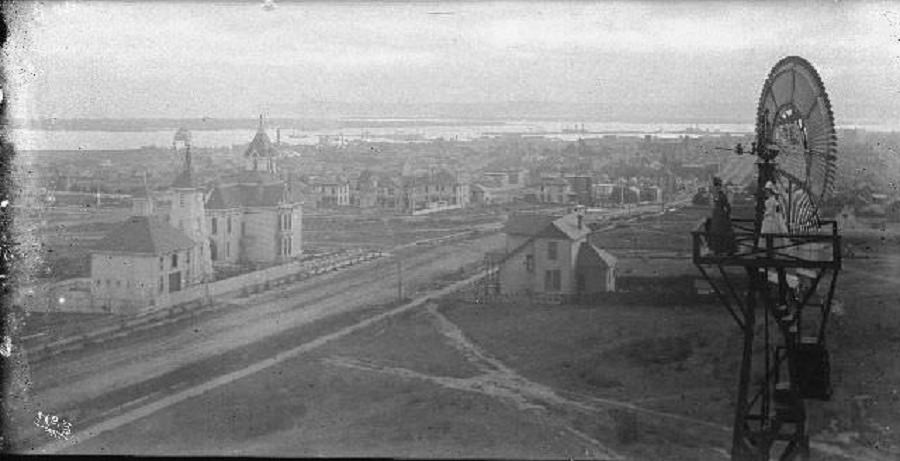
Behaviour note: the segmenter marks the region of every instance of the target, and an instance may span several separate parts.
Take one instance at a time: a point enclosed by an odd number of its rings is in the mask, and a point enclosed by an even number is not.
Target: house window
[[[177,268],[178,262],[178,260],[177,253],[173,253],[171,259],[171,267],[174,268],[172,269]]]
[[[557,260],[558,254],[558,242],[550,241],[547,246],[547,259],[553,261]]]
[[[185,198],[186,198],[184,193],[179,193],[179,206],[181,207],[185,207]]]
[[[175,292],[181,290],[182,282],[182,278],[181,280],[182,274],[179,272],[174,272],[169,275],[169,292]]]
[[[292,241],[289,235],[281,240],[281,255],[286,257],[291,255],[292,249]]]
[[[242,237],[245,233],[245,224],[242,220],[241,225],[241,235]]]
[[[164,257],[161,256],[159,259],[159,270],[162,271],[164,270]]]
[[[230,242],[226,242],[226,258],[230,257]]]
[[[158,289],[159,293],[162,293],[164,290],[164,280],[162,276],[159,277],[159,282]]]
[[[230,234],[232,233],[232,223],[230,215],[228,218],[227,216],[227,233]]]
[[[525,259],[525,263],[526,269],[529,273],[533,273],[534,271],[534,255],[528,254],[530,255],[526,255]]]
[[[188,266],[190,266],[191,260],[191,256],[192,250],[188,250],[186,253],[186,261],[185,261]]]
[[[216,235],[217,233],[217,218],[212,218],[211,225],[211,233],[212,235]]]
[[[561,279],[560,270],[546,270],[545,273],[545,292],[559,292],[561,289]]]

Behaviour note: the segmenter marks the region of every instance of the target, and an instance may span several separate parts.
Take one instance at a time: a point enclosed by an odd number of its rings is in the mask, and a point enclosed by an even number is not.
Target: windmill
[[[809,438],[806,426],[807,405],[809,401],[831,399],[829,354],[826,345],[827,326],[841,262],[840,240],[836,222],[819,219],[818,208],[832,191],[836,169],[837,147],[833,116],[827,94],[816,70],[803,57],[785,57],[774,66],[764,84],[758,105],[755,141],[747,151],[740,144],[733,149],[737,155],[755,155],[758,169],[756,207],[753,219],[730,218],[736,248],[723,254],[708,252],[707,244],[713,236],[709,226],[703,225],[693,232],[693,261],[741,330],[743,345],[736,396],[731,456],[733,460],[768,460],[771,452],[776,451],[782,461],[809,457]],[[781,191],[776,199],[784,213],[786,233],[768,233],[763,227],[766,211],[765,186]]]

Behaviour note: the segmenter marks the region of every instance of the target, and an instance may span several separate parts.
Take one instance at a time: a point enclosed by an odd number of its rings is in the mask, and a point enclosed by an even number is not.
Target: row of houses
[[[355,177],[310,178],[309,185],[315,197],[316,207],[323,208],[352,206],[363,208],[377,208],[406,213],[414,213],[425,210],[460,208],[468,206],[470,199],[469,183],[456,174],[443,169],[425,173],[406,175],[401,175],[365,170]]]
[[[482,180],[471,187],[472,194],[471,203],[488,204],[507,203],[518,200],[540,203],[557,204],[575,204],[589,206],[616,203],[635,203],[642,202],[661,203],[663,199],[663,187],[645,182],[595,182],[591,175],[567,175],[559,174],[542,176],[529,186],[522,182],[517,184],[501,183],[494,181]]]
[[[367,170],[354,174],[312,178],[298,187],[306,190],[307,203],[315,203],[317,208],[353,207],[364,208],[375,208],[403,213],[415,213],[425,210],[467,207],[471,205],[486,206],[521,201],[552,204],[576,204],[590,206],[617,203],[662,203],[664,187],[649,180],[641,180],[610,182],[599,182],[590,174],[551,174],[532,179],[526,169],[486,170],[471,182],[465,176],[442,168],[416,174],[389,173]]]

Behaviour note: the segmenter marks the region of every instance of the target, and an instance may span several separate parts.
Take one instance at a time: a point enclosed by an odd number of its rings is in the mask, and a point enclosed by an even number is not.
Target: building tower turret
[[[205,213],[204,198],[204,193],[202,189],[196,186],[193,176],[191,157],[191,136],[189,131],[180,128],[173,139],[173,148],[178,155],[178,142],[182,144],[184,155],[183,169],[173,183],[172,205],[170,210],[169,221],[171,225],[183,231],[196,245],[189,256],[188,269],[185,273],[186,285],[212,280],[213,273],[209,245],[209,235]]]
[[[132,216],[152,216],[154,213],[154,205],[151,194],[147,185],[146,172],[144,172],[143,179],[143,184],[137,193],[132,196]]]
[[[260,114],[259,119],[259,123],[257,132],[244,154],[245,160],[245,169],[249,171],[255,171],[269,173],[273,175],[277,173],[277,161],[278,151],[265,131],[263,116]]]

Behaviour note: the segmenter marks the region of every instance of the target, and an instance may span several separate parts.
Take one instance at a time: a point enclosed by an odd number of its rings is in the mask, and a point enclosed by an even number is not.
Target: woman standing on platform
[[[720,178],[714,176],[713,181],[713,207],[712,216],[709,224],[710,242],[710,246],[713,252],[717,254],[733,254],[736,250],[736,244],[730,216],[731,212],[731,207],[724,189]]]
[[[765,185],[765,189],[767,196],[765,203],[765,211],[761,227],[761,234],[786,234],[788,233],[782,205],[779,192],[772,182],[768,181]],[[783,247],[784,243],[784,238],[774,238],[772,244],[773,248]],[[760,238],[760,247],[765,248],[766,246],[765,238]]]

